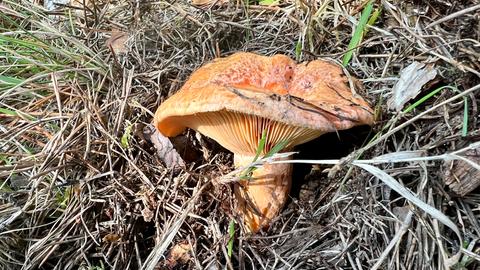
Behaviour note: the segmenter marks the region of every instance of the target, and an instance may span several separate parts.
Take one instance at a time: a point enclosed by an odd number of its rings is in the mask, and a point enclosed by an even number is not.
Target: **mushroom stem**
[[[243,216],[247,231],[256,232],[262,228],[267,227],[273,218],[277,216],[287,200],[291,185],[292,179],[292,164],[287,163],[283,164],[266,164],[261,167],[254,170],[249,180],[242,180],[235,184],[234,190],[238,203],[238,212]],[[254,159],[254,155],[243,155],[235,154],[234,158],[235,166],[240,167],[249,165]]]

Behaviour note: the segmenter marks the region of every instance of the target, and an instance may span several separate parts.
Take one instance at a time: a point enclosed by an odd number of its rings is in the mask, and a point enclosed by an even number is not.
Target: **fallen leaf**
[[[154,215],[154,214],[150,209],[146,208],[144,208],[141,212],[145,222],[149,222],[153,219]]]
[[[153,125],[149,124],[150,125],[145,126],[143,130],[143,134],[145,139],[150,142],[155,146],[158,155],[162,161],[166,164],[167,168],[171,168],[175,170],[181,169],[186,167],[184,161],[175,149],[169,139],[161,134]]]
[[[110,38],[106,41],[106,45],[113,53],[118,54],[124,54],[127,52],[127,48],[126,43],[128,39],[128,34],[124,32],[116,30],[113,30]]]
[[[167,269],[172,269],[177,266],[181,264],[185,264],[189,261],[190,257],[191,246],[189,245],[187,241],[182,241],[184,242],[178,243],[174,246],[172,248],[169,253],[166,261],[166,265]]]
[[[108,242],[113,243],[111,242],[116,242],[121,238],[118,234],[112,233],[110,233],[106,235],[101,239],[105,242]]]
[[[400,111],[409,100],[417,96],[423,86],[431,80],[437,75],[437,71],[431,66],[426,66],[424,63],[414,62],[402,70],[400,77],[398,81],[393,88],[393,94],[387,103],[389,110],[393,110]]]

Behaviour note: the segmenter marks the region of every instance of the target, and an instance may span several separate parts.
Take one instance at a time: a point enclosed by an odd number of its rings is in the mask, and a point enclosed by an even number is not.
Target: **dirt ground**
[[[42,0],[3,0],[0,7],[0,269],[403,269],[480,269],[480,190],[474,186],[480,180],[480,1],[406,1],[306,0],[278,1],[214,1],[197,6],[188,1],[77,0],[45,10]],[[154,146],[144,135],[143,130],[151,122],[157,106],[180,88],[194,70],[215,58],[231,55],[240,50],[266,55],[284,54],[299,62],[323,59],[345,64],[345,72],[359,80],[364,87],[358,91],[375,109],[375,124],[329,134],[296,148],[295,159],[319,160],[315,165],[295,164],[293,186],[287,204],[268,230],[255,234],[244,233],[236,211],[232,186],[217,181],[233,169],[233,155],[210,139],[190,130],[171,140],[186,163],[186,169],[175,170],[165,165]],[[388,104],[398,89],[405,91],[397,100],[411,94],[397,109]],[[398,85],[401,77],[410,81],[407,86]],[[406,72],[413,64],[421,68],[410,73]],[[428,71],[433,76],[422,82]]]

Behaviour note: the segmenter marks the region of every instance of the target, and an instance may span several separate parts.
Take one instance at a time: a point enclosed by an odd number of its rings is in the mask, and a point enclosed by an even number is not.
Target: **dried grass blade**
[[[459,229],[449,218],[440,211],[424,202],[416,196],[413,192],[406,188],[398,182],[391,176],[380,169],[374,166],[366,164],[354,164],[357,166],[367,171],[384,182],[387,185],[406,199],[445,225],[455,232],[457,236],[460,244],[462,241],[462,237],[460,233]],[[452,266],[458,262],[460,258],[461,254],[460,249],[457,253],[450,257],[445,259],[445,264],[448,266]]]
[[[185,220],[194,208],[198,198],[208,184],[201,186],[182,210],[178,212],[176,216],[172,218],[172,223],[166,224],[165,225],[164,233],[159,237],[160,239],[156,245],[142,265],[142,269],[149,270],[157,269],[156,268],[159,262],[164,256],[169,246],[172,242],[174,238],[177,234]]]

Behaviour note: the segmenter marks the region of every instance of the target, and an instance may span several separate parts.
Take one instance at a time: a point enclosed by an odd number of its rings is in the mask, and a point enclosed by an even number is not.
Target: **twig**
[[[458,11],[442,18],[438,20],[433,22],[426,26],[426,30],[427,29],[436,25],[452,19],[470,12],[480,9],[480,4],[478,4],[468,8]]]

